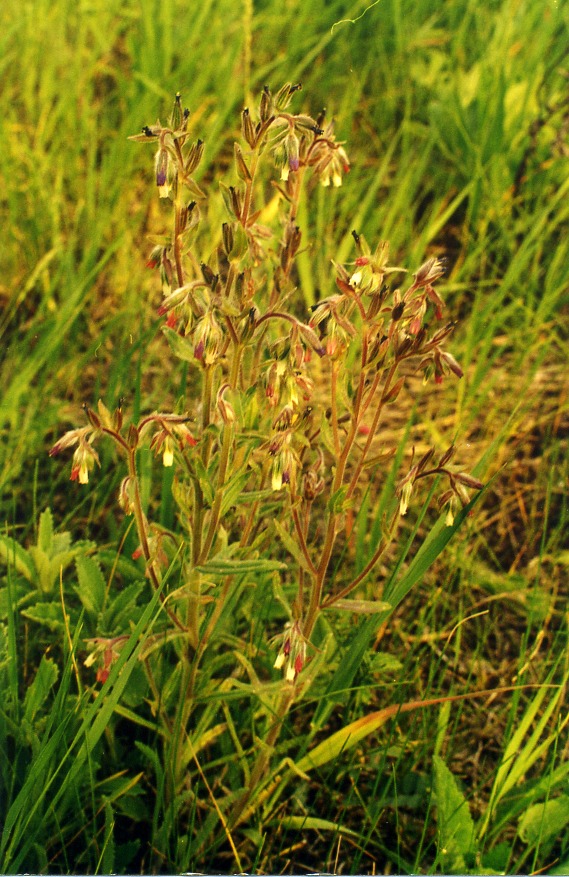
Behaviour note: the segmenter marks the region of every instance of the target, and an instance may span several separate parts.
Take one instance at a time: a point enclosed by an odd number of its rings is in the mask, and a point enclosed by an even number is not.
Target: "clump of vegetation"
[[[419,457],[389,491],[386,484],[400,465],[397,444],[381,440],[382,414],[404,393],[406,373],[416,371],[439,385],[447,372],[461,377],[462,369],[445,346],[453,323],[442,323],[444,302],[433,286],[443,273],[443,262],[434,256],[412,273],[390,264],[386,242],[371,250],[361,235],[354,233],[356,256],[350,268],[335,265],[335,289],[319,301],[305,319],[297,315],[295,257],[304,243],[297,218],[301,199],[309,196],[314,181],[339,187],[350,165],[344,146],[336,141],[332,124],[288,109],[298,86],[285,85],[276,95],[264,88],[256,118],[246,108],[241,115],[243,142],[234,144],[235,184],[221,184],[228,219],[193,243],[199,226],[208,222],[208,198],[193,176],[203,154],[203,141],[190,142],[187,132],[188,113],[177,94],[169,124],[148,126],[131,139],[154,144],[155,185],[172,212],[171,232],[154,245],[147,264],[160,272],[165,335],[173,357],[189,365],[187,397],[179,402],[180,412],[154,412],[126,425],[120,406],[112,414],[101,401],[97,410],[85,409],[90,424],[68,431],[49,453],[74,448],[71,479],[85,485],[98,461],[97,442],[110,438],[126,465],[118,499],[123,512],[133,516],[146,576],[164,611],[144,640],[139,653],[148,686],[144,696],[160,726],[169,778],[168,804],[184,795],[187,810],[196,797],[197,755],[217,727],[203,718],[204,703],[215,699],[213,667],[224,668],[225,692],[259,700],[250,744],[237,748],[239,780],[222,796],[215,794],[215,814],[228,831],[251,816],[268,792],[278,794],[276,747],[289,712],[313,691],[322,691],[335,659],[326,618],[331,611],[375,616],[377,625],[388,617],[396,601],[385,593],[386,576],[370,576],[400,538],[400,522],[424,479],[444,483],[438,500],[450,528],[481,482],[452,464],[453,446],[437,456],[433,447]],[[144,445],[177,473],[172,485],[179,527],[171,531],[152,520],[153,504],[144,506],[137,456]],[[99,660],[98,681],[106,681],[130,632],[127,628],[105,639],[100,630],[86,664]],[[364,533],[371,525],[359,509],[367,495],[373,508],[385,491],[384,513],[372,541]],[[261,624],[252,609],[260,599],[269,611]],[[278,180],[268,184],[265,167],[278,170]],[[364,551],[353,551],[356,531]],[[285,674],[280,683],[271,666]]]

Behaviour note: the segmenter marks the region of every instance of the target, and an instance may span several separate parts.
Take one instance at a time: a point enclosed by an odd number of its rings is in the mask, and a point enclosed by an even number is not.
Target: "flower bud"
[[[233,224],[226,222],[222,223],[222,231],[223,245],[226,255],[229,256],[233,248],[234,242],[234,235]]]
[[[242,150],[238,143],[234,143],[234,155],[238,177],[244,182],[249,183],[252,181],[251,173],[244,159]]]
[[[461,472],[454,475],[455,480],[460,483],[467,487],[474,489],[481,490],[484,486],[483,482],[468,474],[463,472]]]
[[[302,89],[301,83],[293,84],[287,83],[280,89],[275,98],[275,105],[278,110],[284,110],[289,104],[293,94]]]
[[[298,171],[300,163],[299,154],[299,140],[294,131],[290,131],[285,140],[285,148],[288,164],[290,171],[294,172]]]
[[[164,249],[162,245],[157,245],[152,249],[148,259],[146,263],[146,267],[150,269],[154,269],[160,264],[162,255]]]
[[[442,350],[441,355],[441,359],[456,376],[460,378],[464,375],[463,371],[459,364],[452,354]]]
[[[173,131],[177,131],[181,126],[183,122],[183,115],[180,92],[177,92],[176,94],[174,103],[170,118],[170,127]]]
[[[237,219],[241,219],[242,208],[241,193],[234,187],[230,185],[229,190],[230,203],[232,211]]]
[[[272,110],[272,101],[270,89],[266,86],[265,86],[261,95],[259,111],[259,115],[261,122],[266,122],[270,119]]]
[[[168,183],[169,161],[169,155],[168,151],[165,147],[161,146],[155,157],[155,172],[156,184],[159,189],[160,197],[168,197],[170,188]]]
[[[244,108],[241,115],[242,127],[242,133],[244,138],[250,147],[254,148],[256,144],[256,134],[250,115],[248,108]]]
[[[119,504],[125,514],[129,515],[134,512],[134,492],[132,479],[129,477],[125,477],[121,483],[119,491]]]
[[[444,260],[433,257],[426,261],[417,271],[414,276],[414,287],[417,288],[424,286],[433,282],[443,274],[445,269]]]
[[[402,516],[406,515],[409,503],[413,488],[413,484],[412,480],[408,480],[403,486],[400,492],[400,504],[399,511]]]
[[[139,432],[137,427],[133,423],[129,427],[127,435],[127,443],[131,449],[135,449],[138,447],[139,439]]]
[[[191,147],[188,153],[185,166],[185,172],[190,175],[198,166],[203,156],[204,148],[204,142],[199,138]]]
[[[100,429],[102,425],[98,415],[88,406],[86,404],[82,406],[91,424],[94,429]],[[110,420],[110,413],[109,415],[109,422]]]
[[[216,400],[219,413],[225,425],[233,424],[236,420],[236,416],[234,408],[224,397],[227,390],[230,388],[228,383],[222,385],[218,391]]]

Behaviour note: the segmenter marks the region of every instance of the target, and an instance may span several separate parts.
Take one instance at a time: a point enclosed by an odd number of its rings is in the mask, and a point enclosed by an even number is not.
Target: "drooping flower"
[[[81,484],[87,484],[89,480],[89,474],[95,465],[100,465],[98,454],[92,446],[92,442],[99,431],[90,426],[68,431],[49,451],[49,455],[54,456],[66,449],[77,445],[73,455],[71,475],[70,480],[77,481]]]
[[[112,667],[120,655],[121,650],[130,637],[126,635],[110,638],[96,637],[85,640],[86,643],[91,644],[93,647],[84,662],[84,666],[90,667],[97,662],[99,665],[96,672],[96,681],[104,684],[108,679]]]
[[[273,665],[275,669],[280,669],[284,668],[285,680],[290,683],[294,682],[300,673],[306,661],[306,641],[302,633],[301,627],[298,621],[286,623],[283,634],[280,636],[282,644]]]
[[[157,454],[161,454],[164,467],[171,467],[174,462],[174,453],[177,446],[181,452],[185,447],[192,447],[196,445],[197,441],[188,428],[185,417],[173,415],[154,415],[151,421],[159,427],[150,441],[150,449]]]

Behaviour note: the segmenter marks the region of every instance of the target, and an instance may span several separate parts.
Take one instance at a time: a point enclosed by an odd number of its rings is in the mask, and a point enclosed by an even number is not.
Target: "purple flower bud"
[[[204,353],[205,345],[203,339],[196,344],[194,350],[194,354],[195,358],[199,361],[203,361],[204,357]]]
[[[156,154],[155,163],[155,168],[156,184],[159,188],[165,186],[167,182],[169,158],[168,152],[165,148],[161,147]]]

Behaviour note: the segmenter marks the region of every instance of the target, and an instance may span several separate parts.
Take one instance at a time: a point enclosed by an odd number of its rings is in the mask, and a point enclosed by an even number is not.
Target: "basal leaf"
[[[64,632],[65,628],[62,606],[60,602],[54,601],[50,602],[39,602],[23,610],[21,614],[29,619],[45,626],[54,633],[60,634]]]
[[[37,547],[47,555],[50,556],[52,552],[54,531],[53,526],[53,517],[50,509],[47,509],[41,514],[39,522]]]
[[[36,568],[33,559],[28,552],[13,539],[10,536],[0,535],[0,558],[9,568],[13,568],[17,573],[25,577],[29,583],[34,583],[36,579]]]
[[[524,843],[533,845],[546,843],[547,841],[565,836],[569,828],[569,796],[565,795],[558,796],[545,802],[533,805],[528,808],[519,820],[519,835]]]
[[[93,557],[78,556],[75,562],[78,578],[78,585],[75,589],[84,607],[88,613],[95,616],[102,612],[104,607],[106,588],[106,583],[97,560]]]
[[[468,804],[454,777],[444,762],[438,755],[433,758],[434,776],[434,790],[437,807],[438,839],[438,851],[446,873],[464,873],[467,857],[473,852],[474,834],[474,823],[469,810]]]
[[[31,684],[27,688],[24,705],[24,717],[28,722],[32,723],[36,714],[46,699],[51,689],[56,682],[59,674],[58,668],[55,662],[44,655],[41,660],[36,674]]]

